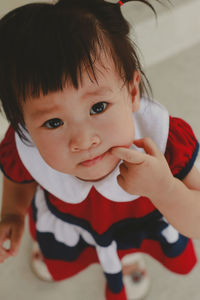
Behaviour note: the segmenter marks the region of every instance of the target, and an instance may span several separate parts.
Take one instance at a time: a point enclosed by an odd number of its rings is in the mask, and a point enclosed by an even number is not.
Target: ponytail
[[[117,4],[121,6],[128,2],[134,2],[132,1],[137,2],[135,1],[140,2],[147,5],[148,6],[152,9],[155,15],[156,15],[156,11],[152,4],[147,0],[120,0],[116,3],[119,3]]]

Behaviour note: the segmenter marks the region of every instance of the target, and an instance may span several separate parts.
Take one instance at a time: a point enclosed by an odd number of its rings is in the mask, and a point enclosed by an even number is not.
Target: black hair
[[[62,90],[65,84],[68,79],[77,89],[84,69],[88,70],[88,76],[92,72],[95,80],[95,67],[94,63],[98,56],[99,51],[105,51],[105,45],[107,45],[116,68],[125,83],[129,83],[133,78],[133,72],[138,69],[142,76],[140,86],[141,94],[150,92],[150,86],[139,61],[136,51],[137,47],[128,37],[129,31],[129,25],[122,15],[120,5],[107,2],[103,0],[61,0],[54,4],[46,3],[33,3],[22,6],[12,11],[3,17],[0,22],[0,98],[6,115],[13,128],[23,138],[20,126],[25,127],[21,103],[29,97],[36,97],[42,93],[45,95],[50,92]],[[148,1],[137,0],[145,3],[149,5]]]

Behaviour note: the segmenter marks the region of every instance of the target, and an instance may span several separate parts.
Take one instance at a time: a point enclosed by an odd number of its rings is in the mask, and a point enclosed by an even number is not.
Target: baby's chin
[[[105,178],[110,174],[111,174],[116,167],[116,165],[113,169],[107,172],[104,173],[106,174],[104,174],[93,176],[90,177],[90,176],[83,178],[79,178],[81,177],[76,176],[77,178],[83,181],[89,181],[94,182],[99,181]]]
[[[96,174],[86,174],[88,175],[83,177],[81,176],[75,176],[79,179],[83,181],[87,181],[94,182],[99,181],[107,177],[108,176],[114,171],[118,164],[120,160],[119,159],[115,159],[115,163],[112,166],[112,167],[104,171],[100,172],[99,172]]]

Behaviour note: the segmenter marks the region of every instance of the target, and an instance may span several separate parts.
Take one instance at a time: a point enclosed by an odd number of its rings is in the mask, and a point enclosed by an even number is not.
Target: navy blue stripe
[[[159,221],[155,220],[155,221],[148,225],[144,228],[135,232],[132,232],[132,230],[128,228],[126,232],[122,232],[122,236],[121,234],[120,237],[115,239],[114,235],[113,238],[117,243],[118,249],[122,250],[137,248],[135,249],[140,249],[143,240],[151,240],[158,241],[161,247],[164,254],[168,257],[175,257],[179,255],[183,252],[186,247],[189,240],[189,239],[184,236],[180,234],[179,235],[177,241],[173,243],[169,243],[162,234],[161,234],[163,230],[169,226],[165,221]]]
[[[112,292],[118,294],[116,293],[120,293],[123,288],[122,273],[123,272],[119,272],[119,273],[112,274],[104,273],[107,280],[107,283],[109,288]]]
[[[72,247],[68,246],[61,242],[59,242],[55,239],[53,234],[51,233],[46,233],[38,232],[37,230],[37,240],[40,246],[40,248],[44,257],[48,259],[59,260],[61,260],[69,262],[75,261],[85,249],[89,247],[89,245],[80,237],[79,241],[75,247]]]
[[[94,246],[88,245],[80,236],[79,242],[74,246],[68,246],[65,244],[56,240],[53,233],[45,233],[37,231],[37,240],[40,245],[43,255],[47,258],[57,260],[69,261],[73,261],[77,259],[86,248],[94,248]],[[160,244],[163,252],[166,258],[173,258],[177,257],[183,253],[188,243],[189,239],[185,237],[180,235],[179,239],[175,244],[171,244],[157,240]],[[141,249],[134,245],[134,241],[133,240],[131,246],[127,248],[123,247],[123,249]],[[150,240],[150,239],[141,238],[141,243],[145,240]],[[121,250],[120,247],[117,247],[118,250]],[[148,254],[148,249],[147,252]]]
[[[27,180],[20,182],[17,181],[12,179],[12,178],[7,175],[2,165],[0,163],[0,169],[7,178],[13,182],[21,184],[31,183],[35,181],[33,180]]]
[[[38,212],[37,208],[35,204],[35,195],[31,204],[32,206],[32,217],[35,223],[36,223],[37,219],[37,212]]]
[[[196,146],[194,152],[192,156],[192,157],[188,163],[179,173],[174,175],[174,177],[179,178],[177,179],[183,180],[186,176],[191,170],[197,157],[199,150],[199,144],[197,141]]]

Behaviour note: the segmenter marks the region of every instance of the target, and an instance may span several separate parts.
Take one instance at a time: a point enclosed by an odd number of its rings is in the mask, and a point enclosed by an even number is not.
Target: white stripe
[[[102,247],[98,246],[96,248],[99,259],[104,272],[111,274],[113,274],[117,273],[121,271],[121,263],[117,253],[117,245],[115,241],[113,241],[110,246],[106,247]]]
[[[160,233],[164,236],[168,243],[172,243],[170,244],[177,242],[179,238],[179,234],[177,230],[171,225],[167,222],[167,221],[164,217],[160,220],[162,220],[169,225]]]

